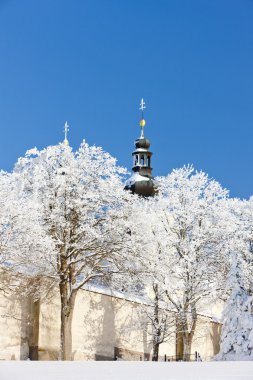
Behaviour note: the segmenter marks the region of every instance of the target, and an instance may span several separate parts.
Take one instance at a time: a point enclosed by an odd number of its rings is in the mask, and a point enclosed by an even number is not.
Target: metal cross
[[[139,109],[142,111],[142,119],[143,117],[143,112],[146,107],[145,104],[143,97],[141,100],[140,107]]]
[[[64,127],[65,139],[66,142],[67,138],[67,134],[69,130],[69,126],[66,120]]]

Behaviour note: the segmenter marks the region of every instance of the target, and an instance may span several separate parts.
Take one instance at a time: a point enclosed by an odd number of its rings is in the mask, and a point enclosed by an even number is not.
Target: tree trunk
[[[76,292],[71,294],[68,299],[67,292],[67,283],[60,283],[61,306],[61,318],[60,341],[60,360],[73,360],[72,355],[72,324],[74,304],[75,304]]]
[[[197,316],[196,309],[195,305],[191,305],[191,314],[192,322],[190,330],[190,332],[189,333],[188,326],[187,315],[185,315],[183,325],[183,360],[186,361],[190,361],[191,348],[192,344],[193,336],[195,332],[197,320]]]
[[[159,355],[159,343],[155,343],[154,341],[153,346],[152,362],[153,361],[158,361]]]
[[[178,318],[177,317],[176,326],[176,360],[180,360],[179,361],[183,360],[183,349],[184,345],[183,340],[183,330],[182,326],[178,320]]]
[[[192,340],[192,334],[187,332],[184,332],[183,335],[183,360],[186,361],[190,361],[191,348]]]
[[[29,355],[29,359],[32,360],[39,360],[38,352],[39,338],[39,327],[40,305],[40,300],[34,301],[30,298],[29,313],[29,322],[28,331]]]
[[[154,320],[153,343],[153,348],[152,361],[158,361],[159,354],[159,350],[161,331],[159,325],[159,299],[158,284],[153,284],[153,289],[155,294],[154,303]]]

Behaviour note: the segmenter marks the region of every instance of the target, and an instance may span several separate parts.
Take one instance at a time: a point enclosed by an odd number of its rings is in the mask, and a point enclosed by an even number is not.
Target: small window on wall
[[[142,155],[141,158],[141,165],[144,166],[144,155]]]
[[[151,159],[149,155],[147,161],[148,159],[148,167],[150,167],[151,161]]]

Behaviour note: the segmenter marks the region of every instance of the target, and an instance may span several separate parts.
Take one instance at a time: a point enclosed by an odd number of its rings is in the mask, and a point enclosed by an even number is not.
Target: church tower
[[[145,107],[145,102],[141,98],[140,109],[142,113],[142,117],[139,124],[141,128],[141,133],[139,138],[135,140],[135,149],[132,154],[133,160],[133,165],[132,169],[133,173],[131,177],[127,180],[125,185],[125,189],[142,196],[147,197],[155,195],[155,187],[152,175],[152,171],[151,162],[152,152],[149,151],[150,143],[148,139],[144,137],[144,128],[146,123],[143,116],[144,111]]]

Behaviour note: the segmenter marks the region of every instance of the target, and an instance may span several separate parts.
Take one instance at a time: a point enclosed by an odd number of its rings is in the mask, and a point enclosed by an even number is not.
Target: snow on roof
[[[136,151],[135,149],[134,153],[138,153],[139,151],[139,153],[143,152],[147,152],[147,149],[143,148],[136,148]]]
[[[136,295],[111,289],[108,287],[101,285],[91,284],[87,284],[82,287],[84,290],[92,292],[110,296],[132,302],[142,305],[152,306],[153,304],[152,300],[147,296]],[[221,323],[221,319],[216,317],[215,315],[206,313],[196,313],[200,316],[205,317],[212,320],[212,321],[217,323]],[[159,308],[167,310],[172,312],[176,312],[176,310],[172,308],[169,308],[167,303],[165,302],[160,302],[159,304]]]
[[[148,181],[151,179],[147,177],[145,177],[141,175],[137,172],[136,172],[134,173],[133,173],[131,177],[125,182],[125,186],[130,186],[134,184],[135,182]]]
[[[82,289],[89,291],[106,295],[111,296],[122,299],[132,302],[143,304],[152,305],[151,300],[147,297],[143,296],[139,296],[132,294],[127,293],[116,290],[111,289],[108,287],[101,285],[91,284],[87,284],[82,287]]]

